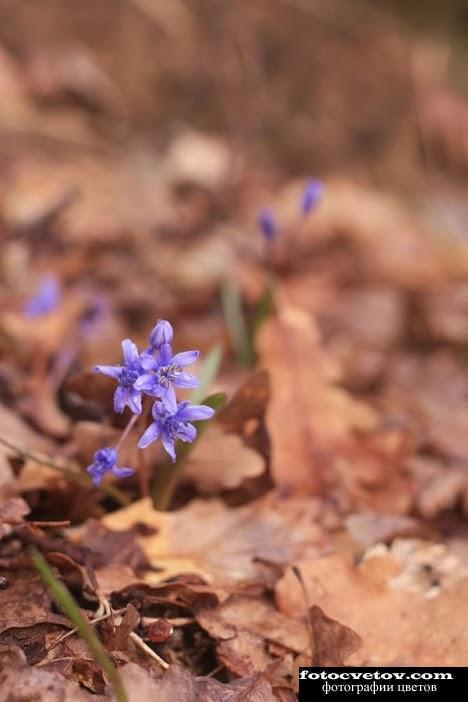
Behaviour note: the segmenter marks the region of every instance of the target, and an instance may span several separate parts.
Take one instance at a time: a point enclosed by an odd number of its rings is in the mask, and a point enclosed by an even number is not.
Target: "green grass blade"
[[[226,323],[236,354],[239,363],[248,367],[252,367],[255,361],[255,355],[251,346],[249,330],[244,311],[240,291],[238,287],[233,281],[228,280],[223,283],[221,290],[221,297],[223,310]]]
[[[108,655],[107,651],[94,630],[82,614],[76,602],[64,584],[56,578],[51,568],[37,549],[33,548],[31,554],[32,560],[41,577],[49,588],[58,604],[77,630],[80,637],[84,640],[95,659],[107,675],[113,687],[117,702],[129,702],[116,668]]]
[[[217,376],[223,357],[223,349],[220,344],[216,344],[211,349],[205,359],[200,374],[200,385],[191,395],[190,400],[195,404],[199,404],[206,395],[215,379]]]

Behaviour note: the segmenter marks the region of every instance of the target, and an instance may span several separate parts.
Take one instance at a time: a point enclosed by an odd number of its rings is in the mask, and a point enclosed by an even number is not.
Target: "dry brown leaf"
[[[362,642],[359,636],[352,630],[327,616],[318,606],[314,605],[309,612],[309,618],[313,640],[313,645],[312,666],[341,666],[345,665],[345,660],[360,647]]]
[[[435,458],[431,458],[415,456],[408,461],[408,468],[414,480],[414,505],[420,515],[426,519],[433,519],[440,514],[456,508],[459,503],[465,515],[468,513],[468,470],[465,464],[446,464],[442,461]]]
[[[32,451],[39,451],[47,447],[45,439],[36,434],[20,417],[11,410],[0,404],[0,436],[22,449]],[[10,483],[14,477],[8,457],[13,457],[16,453],[0,443],[0,486]]]
[[[156,583],[170,576],[186,572],[197,573],[211,582],[222,583],[256,578],[271,579],[271,567],[266,564],[284,565],[291,562],[301,554],[315,555],[325,547],[326,542],[322,530],[314,521],[318,514],[319,504],[312,499],[280,500],[272,494],[242,507],[230,509],[220,500],[194,501],[180,511],[168,513],[154,511],[150,499],[140,500],[103,518],[104,525],[113,530],[126,530],[139,523],[151,526],[158,532],[147,536],[140,535],[137,539],[153,567],[161,568],[161,573],[147,573],[144,578],[146,582]]]
[[[468,416],[466,410],[466,399],[468,392],[468,381],[464,365],[447,350],[425,356],[413,354],[400,357],[389,367],[381,403],[388,414],[406,422],[408,426],[414,428],[418,443],[429,447],[452,461],[466,461],[468,457]]]
[[[310,623],[306,624],[307,610],[305,602],[295,614],[295,619],[284,616],[267,599],[243,597],[234,595],[218,606],[199,609],[195,615],[198,622],[217,642],[217,652],[220,659],[230,671],[238,675],[249,675],[267,670],[270,666],[274,666],[278,656],[282,662],[280,667],[275,669],[277,675],[295,679],[296,666],[312,661],[314,665],[343,665],[345,659],[359,647],[360,639],[353,631],[328,617],[315,605],[308,614]]]
[[[232,161],[232,156],[225,142],[218,137],[192,131],[185,131],[177,136],[170,145],[163,166],[167,178],[173,183],[191,183],[212,190],[216,190],[225,185],[230,172]]]
[[[25,629],[40,624],[57,624],[71,628],[70,621],[63,616],[52,612],[52,597],[40,577],[31,571],[16,571],[10,579],[7,589],[0,589],[0,625],[1,643],[5,643],[5,637],[10,629]]]
[[[422,300],[421,306],[424,320],[432,337],[438,341],[464,343],[468,336],[468,283],[457,281],[442,285],[426,294]]]
[[[294,655],[303,654],[310,658],[310,639],[308,629],[304,621],[298,621],[287,617],[277,611],[271,603],[264,599],[232,596],[220,606],[202,609],[196,613],[197,622],[218,642],[217,651],[219,657],[230,671],[238,675],[251,675],[265,670],[278,658],[270,652],[269,645],[274,643],[276,654],[281,650],[281,658],[288,659],[288,653]],[[288,674],[292,674],[292,655],[286,665]]]
[[[361,547],[366,548],[379,542],[384,543],[392,541],[396,537],[428,536],[432,530],[426,524],[411,517],[398,515],[367,511],[362,511],[350,515],[344,520],[346,528],[353,540]]]
[[[360,564],[355,565],[350,554],[338,554],[298,564],[311,603],[323,608],[327,614],[355,631],[363,639],[362,647],[350,657],[347,663],[351,665],[456,666],[465,664],[468,653],[468,637],[464,623],[467,615],[468,576],[443,545],[431,545],[429,550],[426,543],[397,541],[390,552],[383,546],[374,548]],[[292,569],[277,583],[276,596],[280,611],[289,616],[296,616],[303,604],[303,592]]]
[[[225,489],[232,489],[240,486],[244,480],[255,478],[262,474],[265,469],[265,462],[262,456],[256,451],[246,446],[238,435],[226,433],[221,426],[213,422],[205,431],[190,453],[184,468],[184,477],[192,480],[201,492],[212,493]]]
[[[128,702],[141,702],[141,700],[158,700],[158,702],[196,702],[201,699],[205,702],[235,702],[241,694],[244,702],[276,702],[269,682],[263,678],[246,678],[237,680],[232,683],[224,684],[208,677],[195,677],[187,670],[173,666],[161,677],[156,679],[147,671],[134,663],[129,663],[118,670],[127,695]],[[31,702],[31,690],[35,699],[47,702],[115,702],[115,697],[109,687],[106,695],[95,695],[80,688],[76,682],[69,681],[61,674],[25,665],[20,655],[12,656],[3,656],[2,665],[2,693],[5,699],[13,699],[17,702]]]
[[[375,190],[358,187],[343,181],[327,183],[327,196],[301,235],[303,248],[315,248],[318,241],[343,237],[351,241],[356,248],[361,278],[363,274],[373,280],[378,279],[409,290],[429,290],[446,281],[447,277],[465,275],[468,270],[468,248],[465,242],[459,238],[450,239],[435,235],[422,220],[418,220],[416,216],[390,194],[382,194]]]
[[[272,457],[271,470],[274,481],[279,485],[297,493],[321,494],[334,482],[334,464],[338,457],[340,449],[352,436],[353,429],[370,430],[376,426],[376,414],[368,405],[354,400],[345,390],[338,387],[339,369],[321,347],[319,333],[312,318],[308,314],[297,308],[286,307],[279,312],[278,316],[267,321],[260,332],[259,351],[263,365],[270,371],[272,392],[266,419],[272,445]]]

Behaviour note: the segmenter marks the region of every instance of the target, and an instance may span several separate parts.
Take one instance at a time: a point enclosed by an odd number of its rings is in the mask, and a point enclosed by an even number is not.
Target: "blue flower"
[[[310,180],[306,185],[302,194],[301,207],[302,213],[305,215],[309,214],[317,205],[323,193],[324,187],[322,182],[318,180]]]
[[[114,399],[114,410],[118,413],[122,413],[126,405],[135,414],[140,414],[142,410],[141,388],[136,389],[136,383],[143,372],[140,355],[136,346],[131,340],[127,339],[122,342],[124,365],[97,365],[94,370],[100,372],[113,378],[118,381],[118,386],[115,392]]]
[[[122,478],[130,477],[135,472],[133,469],[126,467],[117,467],[117,462],[118,456],[116,450],[107,446],[106,448],[102,448],[95,452],[94,457],[94,462],[86,469],[89,475],[91,476],[94,486],[99,487],[105,474],[109,472],[113,474],[115,477]]]
[[[278,231],[278,226],[275,214],[271,209],[267,208],[263,208],[260,212],[258,218],[258,225],[264,237],[269,241],[271,241],[276,238]]]
[[[187,388],[196,388],[200,385],[198,379],[191,373],[182,370],[196,361],[199,355],[199,351],[188,351],[172,355],[172,349],[170,343],[162,343],[155,355],[144,354],[141,358],[141,364],[144,370],[135,383],[136,390],[165,401],[171,405],[175,405],[175,392],[174,387]]]
[[[40,317],[52,311],[57,308],[60,302],[60,284],[58,280],[55,276],[50,275],[43,279],[35,295],[28,300],[24,307],[24,312],[26,316],[31,318]]]
[[[175,448],[175,441],[179,439],[185,442],[193,442],[197,434],[197,429],[190,423],[193,421],[210,419],[214,414],[214,410],[208,406],[202,405],[195,405],[191,406],[189,401],[177,403],[155,402],[152,409],[152,414],[154,422],[150,424],[138,442],[138,446],[141,450],[160,438],[165,449],[174,463],[176,459]]]

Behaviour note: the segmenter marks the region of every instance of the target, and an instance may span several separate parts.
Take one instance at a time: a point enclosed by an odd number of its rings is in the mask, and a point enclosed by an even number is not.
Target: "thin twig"
[[[168,620],[174,627],[180,627],[189,625],[195,622],[194,618],[186,617],[177,617],[175,618],[163,618]],[[142,617],[141,622],[144,626],[148,626],[157,622],[162,619],[159,617]]]
[[[138,646],[143,650],[155,660],[156,660],[163,669],[169,669],[169,664],[165,661],[152,649],[143,641],[143,639],[134,632],[130,632],[130,637],[134,642]]]

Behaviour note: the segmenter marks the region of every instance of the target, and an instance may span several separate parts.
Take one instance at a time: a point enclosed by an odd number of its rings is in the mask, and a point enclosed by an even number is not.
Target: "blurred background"
[[[198,347],[205,354],[221,341],[227,350],[222,389],[238,387],[240,367],[253,365],[254,351],[245,341],[246,325],[254,325],[266,289],[265,270],[272,266],[288,290],[289,301],[317,317],[328,351],[344,366],[344,383],[355,392],[373,392],[394,347],[404,339],[409,352],[443,343],[465,345],[468,311],[465,184],[468,172],[467,44],[468,2],[367,2],[363,0],[254,0],[228,3],[215,0],[87,0],[73,4],[58,0],[0,0],[0,258],[2,358],[0,373],[2,398],[54,437],[68,436],[71,418],[98,418],[88,410],[80,413],[55,396],[70,368],[78,371],[119,360],[121,338],[131,336],[141,345],[158,316],[175,323],[180,347]],[[63,305],[51,324],[21,322],[21,306],[49,274],[63,285]],[[264,206],[272,208],[285,235],[272,256],[266,255],[256,219]],[[325,195],[314,215],[303,222],[298,206],[301,189],[310,177],[325,183]],[[108,313],[105,331],[78,338],[68,325],[90,314],[97,300]],[[24,374],[38,345],[46,351],[37,378],[53,372],[47,401]]]
[[[86,0],[79,4],[49,0],[0,1],[0,61],[2,176],[8,180],[13,161],[19,157],[58,166],[61,173],[48,173],[50,188],[69,185],[69,179],[87,193],[78,175],[65,177],[63,172],[70,163],[104,163],[107,158],[112,171],[124,171],[143,192],[152,191],[151,173],[184,130],[192,129],[219,136],[235,161],[229,171],[252,162],[266,170],[269,177],[315,173],[352,172],[375,182],[417,188],[425,178],[442,170],[460,178],[465,172],[467,143],[464,93],[467,78],[466,35],[468,4],[462,0],[405,3],[397,0],[376,3],[360,0],[257,0],[241,3],[224,3],[217,0]],[[6,215],[14,219],[26,213],[11,213],[11,204]]]

